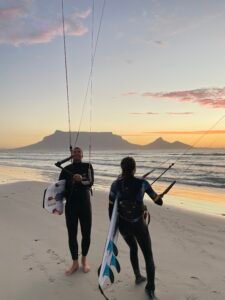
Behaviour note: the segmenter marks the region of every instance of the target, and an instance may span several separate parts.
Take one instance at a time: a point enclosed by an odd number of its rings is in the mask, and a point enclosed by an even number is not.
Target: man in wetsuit
[[[81,228],[82,239],[81,246],[82,253],[82,257],[81,262],[83,271],[86,273],[90,271],[90,267],[87,261],[87,255],[89,250],[91,235],[92,216],[90,196],[90,190],[94,182],[94,175],[93,168],[91,164],[82,162],[83,155],[82,148],[77,147],[72,150],[72,156],[73,162],[69,165],[64,168],[59,176],[59,180],[66,179],[65,193],[66,203],[65,208],[66,226],[67,224],[69,246],[73,262],[71,267],[66,271],[65,275],[70,275],[77,271],[79,267],[78,256],[78,244],[77,240],[78,220]]]
[[[130,258],[135,277],[136,284],[139,284],[146,280],[146,278],[141,275],[139,266],[138,255],[138,245],[140,246],[145,260],[147,276],[147,283],[145,289],[150,299],[155,299],[155,269],[152,251],[150,233],[149,235],[148,227],[145,221],[146,207],[143,202],[143,199],[145,192],[158,206],[163,204],[162,198],[158,195],[156,193],[145,179],[141,179],[134,176],[136,169],[136,165],[135,160],[131,157],[126,157],[121,161],[122,175],[117,180],[112,183],[109,198],[109,215],[111,219],[114,202],[118,198],[119,228],[120,232],[130,249]]]

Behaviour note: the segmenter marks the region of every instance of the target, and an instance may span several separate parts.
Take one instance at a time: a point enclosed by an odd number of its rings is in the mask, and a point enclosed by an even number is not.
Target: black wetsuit
[[[138,257],[138,248],[137,243],[140,246],[145,260],[147,276],[147,284],[146,288],[155,291],[155,269],[152,251],[150,233],[149,235],[148,227],[144,219],[143,215],[145,208],[143,201],[144,193],[147,193],[153,200],[156,199],[157,195],[146,180],[137,178],[131,175],[129,178],[122,178],[114,181],[111,187],[109,198],[109,215],[111,216],[115,199],[118,198],[119,228],[120,232],[130,249],[130,258],[134,273],[136,277],[140,276],[140,273]],[[162,200],[160,197],[156,203],[157,204],[162,205]]]
[[[92,216],[90,196],[90,189],[94,182],[94,174],[93,170],[92,165],[88,163],[79,162],[77,163],[73,163],[65,167],[66,170],[73,174],[80,174],[82,177],[82,182],[74,182],[71,175],[63,169],[59,177],[59,180],[65,179],[66,181],[65,195],[66,201],[65,212],[66,222],[68,233],[69,246],[71,254],[73,260],[78,260],[78,244],[77,240],[78,220],[80,223],[82,237],[81,248],[82,252],[82,256],[87,256],[90,245],[91,234]]]

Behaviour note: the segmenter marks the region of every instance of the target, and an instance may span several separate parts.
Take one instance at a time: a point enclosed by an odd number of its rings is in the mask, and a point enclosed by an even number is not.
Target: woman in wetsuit
[[[146,207],[143,201],[144,194],[147,193],[152,200],[158,205],[162,205],[163,203],[162,199],[152,188],[146,180],[135,177],[136,165],[135,160],[131,157],[126,157],[121,161],[122,175],[117,180],[113,182],[111,188],[109,196],[109,215],[111,218],[114,201],[118,197],[119,228],[120,232],[130,249],[130,258],[135,277],[136,285],[146,280],[146,278],[141,275],[139,266],[138,255],[138,245],[140,246],[145,260],[147,276],[147,284],[145,289],[150,299],[155,299],[155,269],[152,251],[150,233],[149,235],[148,227],[145,221],[144,216],[146,212]]]
[[[65,211],[66,223],[68,232],[68,236],[69,246],[73,262],[71,267],[66,271],[66,275],[70,275],[77,271],[79,267],[78,256],[78,244],[77,240],[78,220],[81,228],[82,240],[81,245],[82,257],[81,261],[82,265],[82,268],[85,273],[89,272],[90,267],[87,261],[87,256],[89,249],[91,237],[92,215],[90,196],[90,190],[94,182],[94,175],[93,168],[91,164],[82,162],[83,154],[82,150],[78,147],[77,147],[72,150],[72,155],[73,163],[65,167],[62,171],[59,177],[59,180],[66,179],[65,196],[66,200]]]

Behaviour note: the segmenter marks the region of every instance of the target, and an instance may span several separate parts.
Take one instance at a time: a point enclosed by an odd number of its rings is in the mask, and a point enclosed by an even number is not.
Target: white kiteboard
[[[49,213],[56,214],[62,214],[63,212],[63,203],[65,187],[65,180],[61,180],[52,184],[44,191],[43,202],[43,208],[47,210]]]
[[[98,275],[98,281],[101,292],[103,292],[102,289],[108,286],[112,283],[114,282],[114,275],[112,269],[113,266],[119,274],[120,270],[120,266],[119,263],[117,259],[118,251],[116,245],[118,237],[118,208],[117,210],[118,204],[118,198],[116,198],[113,209],[113,211],[109,227],[108,234],[104,250],[102,262],[100,268],[99,266]]]

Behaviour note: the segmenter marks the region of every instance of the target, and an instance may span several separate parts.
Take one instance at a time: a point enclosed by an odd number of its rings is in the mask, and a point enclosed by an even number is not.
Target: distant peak
[[[161,137],[160,137],[155,140],[156,141],[166,141]]]

